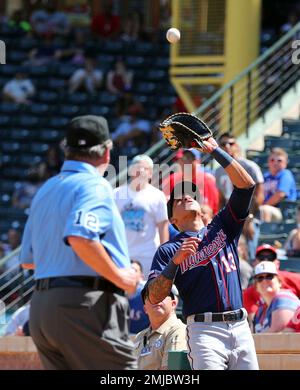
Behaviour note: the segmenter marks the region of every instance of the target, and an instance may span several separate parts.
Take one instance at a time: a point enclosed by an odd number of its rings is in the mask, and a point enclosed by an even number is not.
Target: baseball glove
[[[172,150],[176,150],[180,148],[203,148],[203,141],[207,139],[212,136],[212,132],[209,128],[204,122],[194,115],[187,113],[182,112],[170,116],[163,121],[159,126],[159,130],[160,130],[168,145]]]

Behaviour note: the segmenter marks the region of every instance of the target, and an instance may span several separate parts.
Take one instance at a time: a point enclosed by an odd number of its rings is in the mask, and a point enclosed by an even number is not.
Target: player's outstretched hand
[[[201,241],[201,239],[197,237],[191,237],[184,239],[180,247],[175,254],[173,258],[173,262],[178,265],[182,263],[185,259],[194,254],[195,254]]]
[[[206,140],[202,141],[203,145],[201,148],[196,148],[198,149],[202,152],[207,153],[212,153],[212,151],[218,147],[218,143],[216,141],[213,137],[211,137]]]

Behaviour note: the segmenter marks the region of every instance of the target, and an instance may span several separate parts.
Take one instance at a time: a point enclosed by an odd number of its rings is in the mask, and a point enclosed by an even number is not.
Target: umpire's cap
[[[67,128],[66,133],[66,145],[70,147],[79,148],[84,148],[91,147],[96,145],[100,145],[110,140],[109,128],[107,121],[104,117],[100,116],[90,115],[83,116],[79,116],[72,119]]]
[[[174,301],[175,297],[175,296],[179,297],[179,293],[177,287],[173,284],[170,292],[169,295]],[[145,304],[145,301],[147,289],[147,285],[145,285],[145,286],[141,292],[141,295],[143,303]]]
[[[199,202],[200,200],[200,193],[198,188],[196,184],[192,182],[187,181],[183,181],[176,184],[171,192],[169,201],[167,202],[168,218],[171,219],[173,215],[173,208],[174,200],[177,199],[181,199],[184,194],[188,194],[190,195]]]

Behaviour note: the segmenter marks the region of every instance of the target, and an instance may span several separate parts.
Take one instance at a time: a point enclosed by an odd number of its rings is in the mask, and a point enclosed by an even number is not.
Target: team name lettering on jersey
[[[187,272],[186,271],[199,266],[206,266],[211,260],[226,244],[225,242],[227,237],[222,228],[217,234],[215,238],[213,239],[209,245],[204,246],[201,250],[196,252],[195,254],[190,256],[180,264],[181,273]]]

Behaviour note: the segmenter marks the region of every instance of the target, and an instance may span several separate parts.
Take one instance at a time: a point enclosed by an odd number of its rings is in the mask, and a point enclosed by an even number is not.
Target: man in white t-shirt
[[[30,102],[29,98],[35,94],[35,88],[31,80],[27,76],[25,69],[21,69],[16,74],[13,79],[7,82],[4,86],[2,91],[4,100],[9,101],[20,104],[29,104]]]
[[[115,200],[125,224],[127,238],[129,250],[130,258],[134,259],[138,258],[143,267],[145,277],[147,278],[152,262],[153,257],[157,248],[169,239],[167,209],[165,196],[162,192],[149,183],[151,179],[153,171],[153,161],[148,155],[138,155],[133,159],[129,169],[130,183],[120,186],[114,190]]]

